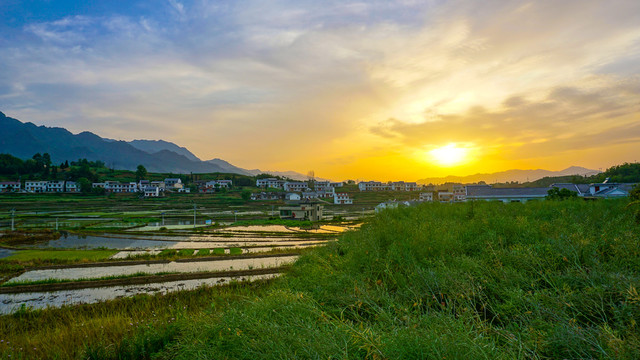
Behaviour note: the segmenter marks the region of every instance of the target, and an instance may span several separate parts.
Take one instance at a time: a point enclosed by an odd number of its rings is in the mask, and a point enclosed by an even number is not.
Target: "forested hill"
[[[217,164],[190,159],[185,156],[166,149],[151,153],[142,150],[124,141],[118,141],[106,139],[90,132],[83,132],[75,135],[63,128],[54,128],[42,126],[37,126],[32,123],[24,123],[0,112],[0,126],[3,130],[0,134],[0,153],[7,153],[23,159],[31,158],[35,153],[49,153],[53,163],[84,158],[94,161],[102,161],[109,167],[119,169],[134,170],[139,164],[143,164],[148,170],[153,172],[194,173],[230,172],[251,175],[247,170],[231,166],[223,168]]]

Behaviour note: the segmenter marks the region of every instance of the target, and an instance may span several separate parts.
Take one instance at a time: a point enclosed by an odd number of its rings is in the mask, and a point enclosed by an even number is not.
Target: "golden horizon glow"
[[[453,143],[428,151],[432,160],[442,167],[451,167],[455,166],[460,165],[469,161],[468,150],[467,148],[459,147]]]

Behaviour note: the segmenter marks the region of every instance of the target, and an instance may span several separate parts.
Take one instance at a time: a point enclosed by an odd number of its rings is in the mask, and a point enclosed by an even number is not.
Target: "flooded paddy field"
[[[49,307],[58,307],[66,305],[88,304],[142,294],[164,294],[175,291],[194,290],[202,286],[210,286],[223,285],[235,281],[252,281],[270,279],[279,276],[275,273],[273,274],[221,277],[214,277],[202,279],[181,280],[158,283],[126,285],[92,288],[39,292],[31,292],[11,294],[0,294],[0,314],[9,314],[23,307],[35,309],[43,309]]]
[[[276,268],[290,264],[296,260],[297,256],[291,255],[290,256],[252,257],[228,260],[223,258],[184,262],[173,261],[166,263],[151,263],[130,265],[114,263],[109,266],[81,267],[69,267],[54,269],[31,270],[9,280],[4,284],[10,284],[28,282],[34,282],[46,280],[88,280],[109,277],[117,277],[138,274],[181,273],[208,272],[217,272],[235,270],[246,270],[270,268]]]
[[[147,250],[178,249],[194,249],[240,247],[280,247],[301,246],[324,243],[331,240],[326,239],[286,237],[282,238],[268,237],[226,237],[204,236],[167,236],[147,235],[138,237],[122,235],[97,236],[91,235],[68,234],[57,239],[26,246],[26,248],[32,248],[83,249]]]

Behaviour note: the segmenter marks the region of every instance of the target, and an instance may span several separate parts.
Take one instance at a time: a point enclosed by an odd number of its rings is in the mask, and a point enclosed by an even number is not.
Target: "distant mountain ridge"
[[[138,149],[146,152],[151,154],[159,152],[163,150],[167,150],[183,156],[192,161],[202,161],[185,147],[181,147],[173,143],[162,140],[144,140],[135,140],[127,142],[134,147]]]
[[[584,176],[590,176],[600,173],[601,171],[589,169],[577,166],[573,166],[559,171],[553,171],[541,169],[523,170],[516,169],[493,173],[482,173],[465,176],[457,176],[437,177],[420,179],[417,182],[421,184],[441,184],[449,182],[460,183],[476,183],[482,181],[489,183],[502,183],[516,181],[520,183],[537,180],[546,177],[569,176],[575,175]]]
[[[49,153],[54,163],[83,158],[102,161],[109,167],[128,170],[135,170],[137,166],[141,164],[150,172],[177,173],[210,173],[214,172],[231,173],[246,175],[256,175],[263,172],[257,169],[248,170],[237,167],[221,159],[202,161],[187,149],[163,140],[134,140],[130,142],[108,139],[86,131],[75,135],[63,128],[55,127],[38,126],[29,122],[24,123],[0,112],[0,153],[7,153],[23,159],[31,158],[35,153]],[[302,174],[291,172],[297,175],[295,179],[304,178]],[[268,172],[278,176],[280,172]]]

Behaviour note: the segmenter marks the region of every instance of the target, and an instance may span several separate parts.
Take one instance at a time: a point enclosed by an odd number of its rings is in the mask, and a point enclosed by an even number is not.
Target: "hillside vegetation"
[[[156,355],[162,358],[192,359],[197,358],[271,359],[296,358],[398,359],[403,358],[463,359],[640,358],[640,256],[638,228],[625,199],[612,201],[531,202],[526,204],[475,203],[447,205],[433,204],[382,212],[358,231],[345,233],[339,241],[303,256],[286,276],[280,279],[264,294],[247,298],[222,311],[212,308],[179,323],[168,344],[153,349],[154,339],[142,332],[128,340],[126,344],[143,344],[120,349],[119,358]],[[89,352],[99,358],[117,356],[106,347]]]

